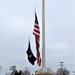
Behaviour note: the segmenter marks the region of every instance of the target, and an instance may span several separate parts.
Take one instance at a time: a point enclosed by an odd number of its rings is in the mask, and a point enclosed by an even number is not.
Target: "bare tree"
[[[31,75],[30,70],[29,72],[28,68],[26,68],[23,73],[23,75]]]
[[[61,68],[57,70],[56,75],[70,75],[70,72],[65,68]]]

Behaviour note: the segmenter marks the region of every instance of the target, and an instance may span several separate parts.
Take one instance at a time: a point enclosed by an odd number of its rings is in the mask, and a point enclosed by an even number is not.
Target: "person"
[[[18,75],[18,71],[16,69],[14,75]]]
[[[20,69],[18,75],[21,75],[22,73],[22,71]]]

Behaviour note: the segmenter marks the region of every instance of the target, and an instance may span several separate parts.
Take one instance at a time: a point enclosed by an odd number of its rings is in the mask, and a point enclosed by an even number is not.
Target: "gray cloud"
[[[29,36],[30,38],[32,50],[35,56],[36,56],[35,43],[34,37],[32,33],[33,32],[34,20],[34,5],[35,5],[38,18],[40,27],[40,31],[42,28],[42,24],[41,26],[42,20],[41,2],[40,0],[36,1],[22,0],[1,0],[0,3],[0,58],[1,62],[0,63],[3,68],[2,69],[2,73],[9,71],[9,67],[13,65],[16,65],[18,69],[23,69],[25,67],[30,67],[28,68],[32,71],[30,72],[35,72],[35,70],[38,70],[42,67],[38,67],[36,63],[35,62],[35,66],[33,66],[28,62],[26,52],[28,45]],[[74,23],[75,25],[74,16],[75,18],[74,10],[75,4],[74,6],[75,1],[73,0],[46,0],[45,2],[46,7],[45,8],[45,17],[46,23],[45,21],[46,35],[46,67],[50,67],[52,70],[56,71],[57,68],[59,68],[59,61],[64,61],[65,63],[65,67],[67,67],[72,73],[74,69],[74,35]],[[42,53],[42,45],[41,43],[40,52]],[[42,35],[40,40],[41,42],[42,44]],[[40,55],[42,56],[42,54]]]

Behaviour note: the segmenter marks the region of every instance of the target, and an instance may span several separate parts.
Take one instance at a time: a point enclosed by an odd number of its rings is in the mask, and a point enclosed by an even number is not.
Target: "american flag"
[[[35,14],[35,21],[33,33],[35,37],[36,46],[37,56],[37,63],[40,67],[41,65],[41,59],[39,50],[40,46],[40,30],[38,21],[36,13]]]

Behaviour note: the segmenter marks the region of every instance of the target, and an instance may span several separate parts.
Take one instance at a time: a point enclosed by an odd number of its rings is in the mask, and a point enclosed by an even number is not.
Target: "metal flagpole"
[[[46,71],[45,62],[45,53],[46,55],[45,50],[45,0],[42,0],[42,71]]]
[[[34,74],[37,75],[53,75],[53,73],[46,70],[45,59],[45,53],[46,55],[45,48],[45,0],[42,0],[42,71],[39,71]]]
[[[45,59],[45,53],[46,55],[45,48],[45,0],[42,0],[42,71],[39,71],[34,74],[37,75],[53,75],[53,73],[46,70]]]

